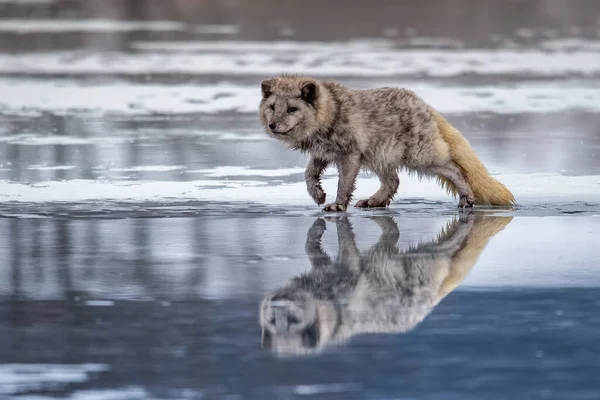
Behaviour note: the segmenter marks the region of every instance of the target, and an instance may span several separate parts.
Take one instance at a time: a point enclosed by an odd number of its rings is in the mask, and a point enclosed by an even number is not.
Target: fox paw
[[[320,185],[317,185],[313,186],[309,186],[308,188],[308,192],[311,197],[316,203],[318,205],[324,204],[326,199],[326,193],[325,193]]]
[[[324,208],[323,211],[328,212],[341,212],[346,211],[346,206],[336,203],[329,203],[331,204],[327,204]]]
[[[317,218],[309,230],[308,235],[312,236],[317,238],[322,236],[326,229],[326,221],[322,218]]]
[[[385,201],[385,202],[378,201],[372,198],[368,199],[366,199],[358,201],[355,207],[360,208],[384,208],[388,206],[389,206],[389,201]]]
[[[461,195],[459,201],[458,208],[471,208],[474,206],[474,202],[469,199],[466,195]]]
[[[348,218],[347,216],[337,215],[333,215],[329,214],[331,215],[329,216],[324,217],[324,218],[327,222],[334,223],[342,221]]]

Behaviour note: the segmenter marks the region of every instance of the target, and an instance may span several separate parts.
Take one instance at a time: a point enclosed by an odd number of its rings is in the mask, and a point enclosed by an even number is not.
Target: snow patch
[[[81,32],[119,32],[142,31],[180,31],[185,29],[186,25],[182,23],[173,21],[132,21],[101,19],[55,19],[51,20],[47,19],[0,19],[0,32],[29,33]]]
[[[319,394],[330,393],[339,393],[354,389],[352,385],[342,384],[314,384],[310,385],[298,385],[294,387],[293,392],[298,395],[311,396]]]
[[[20,392],[40,390],[48,386],[52,386],[62,383],[82,383],[89,380],[89,374],[103,372],[109,370],[109,366],[105,364],[76,364],[72,365],[62,364],[0,364],[0,394],[6,395]]]
[[[109,300],[89,300],[85,302],[86,307],[87,306],[96,307],[107,307],[114,306],[116,302]]]
[[[53,136],[33,134],[19,134],[0,137],[0,142],[6,142],[4,143],[32,146],[68,145],[110,144],[119,144],[125,142],[132,141],[131,137],[83,137],[69,136],[53,135]]]
[[[564,38],[560,39],[550,40],[541,43],[540,47],[547,50],[567,52],[570,51],[588,51],[595,52],[600,51],[600,41],[596,40],[591,40],[579,38]]]
[[[0,93],[4,94],[0,102],[0,110],[6,113],[54,112],[58,114],[83,113],[93,115],[112,114],[123,115],[190,113],[218,113],[225,112],[256,113],[260,99],[260,89],[256,87],[227,84],[207,85],[172,85],[142,84],[123,82],[114,82],[104,85],[90,84],[83,87],[77,80],[54,80],[44,81],[30,80],[0,79]],[[493,85],[473,87],[435,85],[411,82],[396,82],[395,86],[410,88],[434,107],[445,113],[480,112],[508,113],[539,112],[555,112],[573,109],[600,111],[600,89],[588,86],[576,86],[567,82],[535,83],[531,82],[504,86]],[[228,140],[238,140],[240,135],[226,136]],[[253,141],[261,136],[246,138]],[[82,87],[85,93],[82,97]]]
[[[116,201],[121,202],[158,202],[167,203],[186,201],[247,202],[282,205],[314,205],[306,191],[305,181],[271,184],[262,180],[234,180],[224,179],[219,181],[211,180],[201,180],[181,182],[155,181],[121,181],[87,180],[52,181],[43,182],[32,185],[7,181],[0,181],[0,199],[5,202],[49,203],[56,202]],[[566,176],[559,174],[503,174],[494,176],[511,189],[520,205],[545,203],[557,201],[564,202],[599,201],[600,176]],[[455,201],[442,190],[433,179],[424,179],[420,181],[416,176],[400,173],[401,183],[397,198],[423,198],[434,201]],[[379,188],[378,178],[360,176],[354,198],[367,198]],[[337,188],[337,177],[323,178],[323,186],[328,196],[328,201],[332,201]],[[226,178],[224,170],[215,171],[221,178]],[[562,187],[559,192],[555,187]],[[276,172],[271,175],[279,176]]]
[[[328,54],[333,52],[352,53],[359,51],[365,51],[372,52],[378,50],[393,50],[393,42],[386,40],[352,40],[340,42],[294,41],[281,40],[272,42],[247,40],[233,41],[219,40],[221,41],[137,41],[132,43],[132,47],[139,50],[154,52],[184,53],[195,52],[226,52],[249,53],[261,53],[265,52],[274,53],[286,53],[311,52]]]
[[[221,134],[218,139],[226,141],[265,141],[269,139],[267,135],[263,134],[240,134],[227,133]]]
[[[107,168],[106,170],[113,172],[168,172],[180,170],[187,168],[185,166],[181,166],[175,165],[177,166],[163,165],[148,165],[146,166],[138,166],[123,168]]]
[[[197,25],[193,30],[197,33],[203,34],[226,35],[233,35],[239,33],[239,27],[235,25],[230,25],[222,24],[220,25],[214,24],[212,25]]]
[[[450,77],[468,74],[489,75],[504,75],[511,74],[545,76],[568,75],[588,75],[600,73],[600,53],[588,47],[581,50],[565,52],[531,49],[512,50],[504,49],[486,50],[396,49],[390,48],[383,42],[318,43],[284,42],[253,42],[235,41],[213,42],[202,41],[190,43],[138,43],[137,47],[144,47],[152,52],[142,53],[70,51],[0,55],[0,72],[8,73],[65,74],[176,74],[180,73],[196,75],[203,74],[233,75],[238,76],[256,75],[261,76],[284,73],[309,73],[314,76],[364,76],[379,77],[409,75],[418,75],[432,77]],[[35,25],[21,25],[18,21],[7,26],[4,20],[5,30],[33,29]],[[79,29],[88,26],[86,21],[72,21],[73,27]],[[39,21],[50,29],[55,21]],[[176,29],[168,22],[163,22],[165,28]],[[153,26],[141,25],[136,27],[149,29]],[[119,27],[120,22],[112,24],[115,30]],[[59,23],[56,29],[63,29]]]
[[[0,216],[6,218],[12,218],[39,219],[48,219],[53,217],[48,216],[32,214],[14,213],[0,213]]]
[[[44,4],[50,4],[56,2],[56,0],[0,0],[0,4],[16,4],[25,5]]]
[[[213,137],[217,140],[228,141],[264,141],[269,140],[268,136],[263,133],[234,133],[215,130],[186,130],[174,129],[155,131],[150,129],[133,132],[127,136],[95,136],[85,137],[54,135],[23,134],[0,136],[0,143],[5,143],[24,146],[45,146],[58,145],[69,146],[92,145],[116,145],[132,142],[137,139],[153,139],[155,136],[161,139],[165,136],[204,137]]]
[[[99,389],[77,390],[65,397],[61,397],[62,399],[69,400],[160,400],[152,396],[142,387],[131,386],[127,386],[119,389]],[[51,395],[24,395],[17,398],[24,400],[54,400],[58,397]],[[194,396],[186,397],[181,398],[202,398],[201,392],[193,391]],[[201,397],[195,397],[199,395]]]
[[[29,170],[50,171],[67,170],[71,170],[76,168],[76,166],[67,165],[63,166],[55,166],[35,165],[31,165],[26,168]]]
[[[211,169],[193,170],[186,171],[186,173],[198,173],[208,177],[218,177],[241,176],[254,176],[277,177],[287,176],[295,174],[302,174],[305,172],[305,168],[300,167],[275,169],[253,169],[249,167],[227,166],[222,166]]]
[[[44,203],[53,202],[117,201],[128,202],[166,202],[201,199],[216,187],[232,189],[243,193],[245,188],[250,188],[260,191],[260,187],[266,186],[267,182],[253,181],[226,181],[226,182],[206,180],[187,182],[141,181],[72,180],[66,181],[50,181],[33,184],[27,184],[5,181],[0,181],[0,199],[4,201]],[[217,198],[215,194],[210,197]]]

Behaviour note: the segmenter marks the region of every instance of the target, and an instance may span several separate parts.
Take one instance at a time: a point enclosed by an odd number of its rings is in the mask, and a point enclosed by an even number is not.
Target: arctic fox
[[[435,176],[440,184],[459,199],[459,207],[464,208],[476,205],[490,205],[507,206],[516,203],[513,194],[502,184],[490,176],[467,140],[440,114],[409,89],[383,88],[364,90],[352,90],[332,81],[323,81],[297,75],[282,75],[261,82],[262,98],[260,105],[260,120],[269,135],[281,141],[291,148],[310,153],[310,158],[305,174],[308,193],[318,205],[325,204],[326,196],[320,184],[320,176],[330,164],[336,165],[339,172],[339,180],[335,202],[326,205],[324,211],[346,211],[352,196],[360,168],[376,173],[381,183],[380,189],[369,198],[357,201],[356,208],[387,207],[398,190],[399,182],[398,172],[402,167],[421,176]]]
[[[325,230],[324,219],[317,219],[307,233],[305,250],[312,266],[311,271],[290,280],[286,285],[271,292],[261,301],[259,320],[262,331],[262,346],[281,356],[313,354],[332,344],[342,344],[354,335],[364,333],[403,333],[412,329],[425,318],[436,305],[465,279],[491,238],[509,224],[513,217],[485,216],[464,216],[460,219],[456,219],[441,232],[436,240],[419,244],[401,253],[397,247],[399,232],[395,221],[389,216],[371,217],[383,231],[378,242],[368,251],[359,253],[348,217],[338,218],[336,222],[339,247],[339,255],[335,262],[321,248],[321,238]]]

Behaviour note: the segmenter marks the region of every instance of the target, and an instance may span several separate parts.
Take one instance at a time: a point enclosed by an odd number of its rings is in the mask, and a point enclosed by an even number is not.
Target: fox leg
[[[331,260],[327,253],[323,249],[321,241],[324,232],[326,228],[326,222],[321,218],[315,220],[315,221],[307,233],[307,236],[305,244],[305,251],[314,270],[331,265]]]
[[[326,205],[323,211],[346,211],[348,204],[350,201],[355,188],[356,181],[360,168],[361,159],[360,154],[350,154],[345,156],[337,162],[339,175],[337,195],[335,203],[331,203]]]
[[[359,251],[356,244],[355,235],[352,226],[348,217],[343,217],[336,220],[335,222],[337,230],[337,234],[339,250],[339,260],[352,271],[360,271],[360,258]]]
[[[381,183],[381,185],[378,191],[368,199],[358,201],[356,205],[357,208],[373,208],[388,207],[399,186],[399,179],[397,170],[393,168],[390,168],[383,171],[377,171],[376,173]]]
[[[310,159],[305,172],[305,179],[307,187],[308,192],[312,199],[319,205],[325,203],[326,195],[322,188],[320,180],[322,174],[327,167],[329,162],[320,159],[316,157],[312,156]]]
[[[443,165],[431,168],[428,172],[434,175],[438,175],[446,179],[452,183],[458,192],[459,196],[459,201],[458,208],[466,208],[473,207],[475,200],[473,192],[462,171],[453,161],[451,161]]]
[[[371,218],[380,228],[381,232],[377,242],[369,250],[369,252],[375,252],[382,251],[388,254],[398,253],[398,249],[397,247],[400,234],[397,224],[393,218],[389,216],[376,216]]]

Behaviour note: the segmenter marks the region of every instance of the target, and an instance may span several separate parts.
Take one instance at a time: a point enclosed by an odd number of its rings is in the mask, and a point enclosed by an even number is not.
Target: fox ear
[[[313,82],[307,82],[309,83],[305,83],[301,89],[301,96],[302,100],[309,104],[313,104],[315,99],[316,99],[318,93],[318,89],[316,84]]]
[[[261,88],[262,94],[264,98],[268,98],[272,93],[272,88],[273,80],[271,79],[267,79],[269,80],[264,80],[261,84]]]

